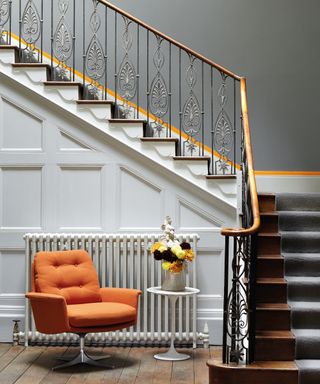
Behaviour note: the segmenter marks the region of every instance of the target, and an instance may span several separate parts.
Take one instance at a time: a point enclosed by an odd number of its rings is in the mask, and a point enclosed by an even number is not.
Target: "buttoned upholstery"
[[[34,261],[34,283],[36,291],[64,296],[67,304],[78,304],[96,302],[101,302],[100,288],[97,274],[92,261],[87,252],[82,250],[67,251],[49,252],[40,252],[36,254]]]

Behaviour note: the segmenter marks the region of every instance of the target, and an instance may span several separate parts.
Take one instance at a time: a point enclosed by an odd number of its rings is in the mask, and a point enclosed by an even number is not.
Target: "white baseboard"
[[[309,175],[297,174],[294,173],[290,174],[265,174],[267,175],[260,174],[256,174],[257,188],[259,192],[287,193],[320,193],[320,175]]]

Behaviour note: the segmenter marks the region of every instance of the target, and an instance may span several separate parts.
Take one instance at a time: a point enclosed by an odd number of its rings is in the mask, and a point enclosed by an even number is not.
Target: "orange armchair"
[[[27,293],[26,297],[30,300],[37,330],[46,334],[69,332],[78,334],[80,338],[80,350],[78,355],[64,363],[52,368],[56,369],[82,363],[98,366],[111,367],[96,361],[107,357],[101,357],[94,359],[88,355],[84,349],[84,341],[86,333],[97,332],[104,332],[122,329],[134,325],[137,319],[138,301],[141,291],[133,289],[115,288],[100,288],[97,274],[89,254],[83,250],[71,250],[73,251],[39,252],[35,256],[32,268],[32,292]]]

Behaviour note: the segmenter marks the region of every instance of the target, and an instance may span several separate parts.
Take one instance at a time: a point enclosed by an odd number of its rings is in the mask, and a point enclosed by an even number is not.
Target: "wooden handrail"
[[[240,88],[241,106],[243,122],[244,139],[244,143],[246,151],[249,183],[252,209],[253,217],[253,223],[251,227],[245,229],[243,228],[222,228],[221,234],[225,236],[243,236],[250,235],[258,231],[260,224],[260,216],[256,184],[253,165],[253,157],[250,134],[250,130],[248,116],[247,91],[245,78],[241,78],[240,83]]]
[[[241,80],[241,77],[232,72],[202,55],[184,45],[154,28],[137,18],[122,10],[106,0],[98,0],[99,2],[112,9],[116,12],[122,15],[131,20],[162,38],[168,41],[179,48],[180,48],[188,53],[220,71],[233,78],[239,81]]]

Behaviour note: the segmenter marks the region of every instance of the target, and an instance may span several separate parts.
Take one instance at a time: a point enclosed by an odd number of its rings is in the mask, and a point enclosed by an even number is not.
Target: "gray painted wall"
[[[319,0],[176,0],[112,0],[113,3],[190,47],[239,74],[248,77],[249,110],[254,149],[255,168],[259,170],[291,170],[314,171],[319,170],[318,149],[320,138],[318,122],[320,121],[319,97],[320,81],[320,50],[319,46],[320,28],[319,18],[320,12],[320,4]]]

